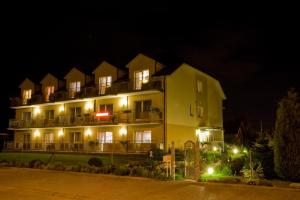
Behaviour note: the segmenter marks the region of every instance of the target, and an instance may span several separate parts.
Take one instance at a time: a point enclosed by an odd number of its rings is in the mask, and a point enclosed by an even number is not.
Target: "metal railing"
[[[53,119],[49,119],[39,118],[29,120],[25,120],[9,119],[9,128],[17,129],[22,128],[38,128],[55,127],[78,126],[82,126],[105,125],[109,124],[128,123],[161,123],[163,118],[162,117],[162,112],[156,111],[142,112],[138,114],[129,110],[125,112],[117,112],[112,115],[100,117],[96,117],[95,113],[90,114],[86,114],[81,117],[76,117],[68,115],[63,115],[57,116]]]
[[[71,152],[94,153],[109,153],[113,152],[118,153],[131,153],[146,152],[160,147],[163,142],[153,141],[146,143],[141,143],[141,142],[125,140],[111,141],[108,143],[104,143],[98,140],[83,141],[77,142],[59,140],[61,141],[53,141],[49,142],[41,141],[33,141],[27,142],[21,141],[9,142],[5,141],[4,150],[7,151],[28,151],[51,152]]]
[[[19,97],[10,98],[10,107],[29,105],[39,104],[53,102],[62,101],[81,98],[87,98],[101,96],[116,94],[135,92],[142,91],[152,90],[156,90],[163,91],[164,89],[164,83],[162,78],[158,77],[153,77],[148,83],[142,84],[142,86],[138,91],[134,87],[134,81],[130,80],[114,82],[111,86],[105,90],[105,94],[99,94],[99,88],[92,86],[86,86],[81,88],[79,92],[74,91],[69,89],[57,91],[51,94],[47,100],[44,95],[38,94],[32,95],[32,98],[27,100],[27,101],[24,105],[23,99]]]

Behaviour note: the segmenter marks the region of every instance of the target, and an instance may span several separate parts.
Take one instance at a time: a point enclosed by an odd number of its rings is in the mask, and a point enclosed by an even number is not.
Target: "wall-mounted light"
[[[59,112],[64,112],[65,108],[64,110],[64,105],[60,105],[59,110]]]
[[[41,112],[40,107],[38,107],[38,106],[34,108],[34,114],[37,115]]]
[[[59,130],[58,132],[58,136],[61,137],[65,134],[64,133],[63,130]]]
[[[127,103],[127,98],[126,97],[122,97],[120,100],[119,104],[122,108],[123,107],[127,106],[128,102]]]
[[[239,152],[237,148],[235,148],[231,151],[235,154],[237,154]]]
[[[91,136],[92,135],[92,131],[89,129],[88,128],[85,132],[86,137],[87,136]]]
[[[126,127],[121,127],[119,130],[120,135],[127,135],[127,131]]]
[[[213,151],[217,151],[218,149],[218,148],[214,146],[213,149]]]
[[[34,133],[34,137],[40,137],[40,131],[39,130],[35,130]]]
[[[93,109],[93,105],[92,102],[89,101],[85,103],[85,109],[88,110],[92,110]]]

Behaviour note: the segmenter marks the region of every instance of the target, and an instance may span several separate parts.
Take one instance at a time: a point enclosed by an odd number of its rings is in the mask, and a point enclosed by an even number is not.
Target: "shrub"
[[[88,162],[88,163],[90,166],[101,167],[103,166],[103,163],[101,159],[96,157],[93,157],[89,159]]]
[[[79,165],[81,166],[80,170],[82,172],[90,172],[91,170],[91,166],[87,164],[83,164],[85,163]]]
[[[64,171],[65,169],[65,167],[62,162],[51,162],[47,164],[47,169],[51,170]]]
[[[148,170],[141,166],[135,166],[131,169],[130,174],[132,176],[138,176],[147,177],[148,175]]]
[[[237,175],[239,174],[241,169],[243,168],[244,164],[244,158],[237,158],[230,161],[230,167],[233,175]]]
[[[45,164],[39,159],[34,159],[36,160],[31,160],[29,163],[29,167],[32,168],[40,168]]]
[[[72,171],[76,172],[80,172],[81,170],[81,165],[79,164],[74,165],[72,167]]]
[[[117,166],[114,172],[117,176],[118,175],[124,176],[129,175],[130,171],[127,166],[119,166],[118,168]]]
[[[230,165],[223,163],[221,165],[216,168],[216,172],[221,174],[225,176],[231,176],[232,174],[232,170],[230,166]]]

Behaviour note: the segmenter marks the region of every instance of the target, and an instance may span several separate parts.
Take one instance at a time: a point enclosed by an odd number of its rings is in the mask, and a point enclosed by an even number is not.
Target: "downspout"
[[[164,152],[167,152],[167,148],[166,137],[167,130],[166,123],[166,110],[167,112],[166,105],[166,76],[164,76],[164,89],[163,87],[164,91],[163,89],[164,93],[164,115],[163,113],[164,118],[163,122],[164,126]]]

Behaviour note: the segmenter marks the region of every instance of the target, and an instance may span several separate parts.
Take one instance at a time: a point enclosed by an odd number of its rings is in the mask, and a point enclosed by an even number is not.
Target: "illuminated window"
[[[101,104],[100,107],[100,113],[108,113],[109,115],[113,115],[113,104]]]
[[[49,86],[45,87],[44,96],[45,94],[45,101],[49,101],[49,99],[50,95],[54,93],[54,86]]]
[[[23,104],[26,105],[27,104],[29,99],[31,99],[32,91],[31,89],[27,90],[23,90]]]
[[[50,144],[54,143],[54,133],[45,133],[45,142],[46,144]]]
[[[82,111],[81,113],[81,107],[73,107],[71,108],[70,109],[70,119],[72,123],[76,121],[78,117],[79,119],[81,116]]]
[[[78,82],[71,82],[69,85],[69,96],[70,98],[74,98],[76,93],[79,92],[80,92],[81,87],[80,85],[80,81],[76,81]]]
[[[113,135],[112,132],[98,132],[97,135],[97,140],[100,144],[107,143],[112,143],[113,139]]]
[[[107,76],[103,77],[99,77],[99,94],[105,94],[106,88],[107,88],[111,87],[112,81],[112,77],[110,76]]]
[[[135,71],[134,74],[134,89],[137,90],[141,90],[142,88],[142,84],[148,83],[149,81],[149,69],[146,70],[139,71]]]
[[[81,134],[81,132],[71,132],[70,135],[70,142],[73,143],[80,143],[82,139]]]
[[[151,131],[147,130],[148,131],[138,131],[136,132],[136,136],[135,140],[136,138],[136,143],[151,143]]]

